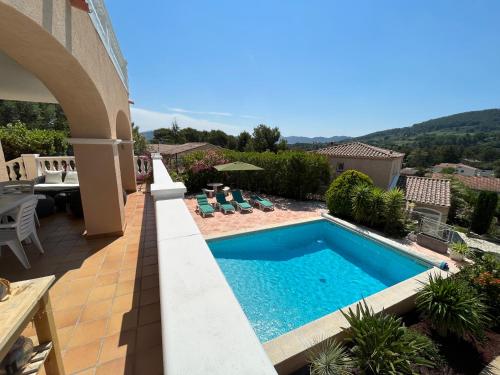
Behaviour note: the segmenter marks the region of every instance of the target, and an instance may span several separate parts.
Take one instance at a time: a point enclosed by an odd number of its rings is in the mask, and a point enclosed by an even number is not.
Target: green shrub
[[[384,231],[389,234],[396,235],[402,234],[404,230],[404,218],[405,200],[405,196],[402,190],[398,188],[396,188],[385,192],[385,210],[384,215],[385,227]]]
[[[363,373],[382,374],[414,374],[418,366],[431,367],[435,366],[432,357],[436,356],[437,350],[432,340],[427,340],[417,333],[410,330],[403,325],[401,319],[383,312],[376,314],[364,302],[357,305],[355,311],[349,309],[347,313],[341,312],[349,323],[351,327],[349,331],[347,340],[353,345],[352,350],[354,359]]]
[[[476,205],[475,205],[471,220],[471,227],[472,231],[479,234],[483,234],[487,232],[490,227],[491,222],[495,214],[497,206],[498,198],[498,194],[495,192],[491,192],[481,191],[477,199]]]
[[[466,283],[459,279],[451,277],[444,278],[439,275],[435,276],[430,275],[428,284],[423,287],[417,294],[416,301],[417,310],[424,316],[437,331],[441,336],[446,336],[450,333],[461,338],[473,338],[477,339],[481,338],[489,320],[487,313],[487,308],[476,292]]]
[[[492,324],[495,328],[500,326],[500,261],[494,254],[482,254],[473,258],[474,263],[469,263],[463,266],[460,271],[455,277],[462,280],[467,283],[481,295],[484,296],[484,302],[488,307],[489,313],[493,318]]]
[[[332,182],[325,195],[325,199],[330,213],[343,218],[352,218],[352,201],[351,197],[355,186],[363,184],[370,186],[373,186],[373,181],[367,175],[355,170],[349,170],[344,172]]]
[[[61,155],[65,155],[68,147],[67,140],[67,136],[66,132],[57,130],[37,129],[28,129],[26,125],[20,122],[16,122],[0,128],[0,137],[6,160],[10,160],[19,157],[22,153],[35,154],[39,154],[44,156]]]
[[[451,249],[458,254],[460,254],[464,256],[466,256],[469,254],[469,250],[468,245],[462,242],[455,242],[451,244]]]
[[[215,151],[209,151],[205,152],[195,152],[184,156],[182,161],[185,171],[182,176],[177,176],[177,180],[183,180],[188,190],[193,193],[198,192],[203,188],[207,188],[207,183],[218,181],[221,177],[221,173],[217,172],[214,168],[215,165],[224,164],[228,162],[228,161],[221,152]]]
[[[354,363],[345,347],[334,339],[327,339],[308,352],[308,360],[310,364],[310,375],[351,375],[354,367]]]
[[[193,153],[183,159],[183,163],[186,169],[186,185],[189,191],[195,192],[204,187],[209,180],[221,181],[230,186],[248,190],[297,199],[304,199],[310,194],[317,194],[320,190],[330,179],[328,159],[321,155],[296,151],[290,151],[280,152],[276,154],[271,152],[240,152],[227,150],[215,153],[219,159],[215,164],[207,160],[206,153]],[[212,165],[221,164],[225,162],[241,161],[261,167],[265,170],[250,172],[235,172],[221,173],[214,170]]]

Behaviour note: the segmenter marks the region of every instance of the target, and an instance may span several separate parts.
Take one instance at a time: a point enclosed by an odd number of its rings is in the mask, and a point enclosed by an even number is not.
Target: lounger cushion
[[[252,207],[249,203],[245,202],[237,202],[237,203],[240,207],[242,209],[252,209]]]
[[[200,204],[199,206],[199,210],[204,214],[214,213],[214,210],[212,206],[207,204]]]
[[[221,208],[225,211],[234,211],[235,209],[231,204],[227,203],[223,204],[220,204]]]

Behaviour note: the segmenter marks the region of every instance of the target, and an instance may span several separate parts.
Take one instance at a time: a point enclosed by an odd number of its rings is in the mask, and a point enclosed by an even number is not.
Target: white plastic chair
[[[15,180],[13,181],[0,182],[0,194],[34,194],[34,190],[35,180],[21,180],[17,181]],[[4,223],[8,222],[8,217],[15,217],[17,210],[10,211],[12,212],[7,212],[3,218],[0,218],[0,222]],[[38,227],[40,227],[40,222],[35,210],[34,217],[35,215],[35,222]]]
[[[34,214],[37,203],[37,200],[34,196],[33,199],[22,204],[19,209],[14,223],[0,224],[0,246],[7,245],[13,252],[23,265],[25,268],[29,269],[30,265],[22,244],[22,240],[30,239],[41,253],[45,253],[36,232]]]

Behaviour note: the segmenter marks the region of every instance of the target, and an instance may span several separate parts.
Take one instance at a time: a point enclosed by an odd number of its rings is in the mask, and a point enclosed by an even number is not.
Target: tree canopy
[[[57,130],[69,133],[69,124],[63,111],[59,104],[26,102],[20,101],[0,100],[0,126],[5,126],[10,123],[20,122],[24,124],[27,129],[38,129]]]

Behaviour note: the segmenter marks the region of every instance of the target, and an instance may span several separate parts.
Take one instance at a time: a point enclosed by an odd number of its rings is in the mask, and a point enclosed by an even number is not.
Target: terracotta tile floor
[[[311,201],[299,201],[277,197],[270,196],[265,197],[275,204],[275,211],[263,211],[255,207],[252,213],[242,213],[238,212],[226,214],[217,211],[213,217],[209,216],[203,218],[195,212],[196,204],[196,199],[192,197],[185,198],[185,202],[188,208],[195,220],[203,235],[217,235],[235,231],[256,229],[271,225],[284,224],[290,222],[294,222],[303,219],[319,217],[322,212],[327,212],[326,206],[323,202]],[[215,198],[209,198],[210,203],[215,202]],[[247,194],[243,195],[248,198]]]
[[[119,238],[96,239],[88,240],[81,236],[84,226],[83,221],[73,218],[64,212],[42,219],[38,234],[45,249],[45,255],[39,255],[34,247],[27,245],[25,249],[32,266],[31,270],[25,270],[8,248],[4,247],[0,263],[0,276],[15,281],[55,274],[57,279],[50,292],[58,334],[63,352],[63,360],[67,374],[162,374],[162,360],[156,238],[156,229],[153,203],[149,195],[135,193],[128,196],[126,207],[127,225],[125,235]],[[30,324],[23,334],[29,336],[35,335],[34,329]]]

